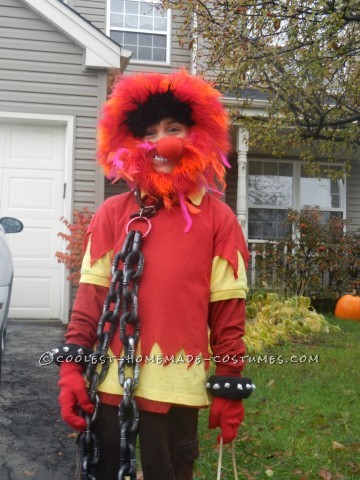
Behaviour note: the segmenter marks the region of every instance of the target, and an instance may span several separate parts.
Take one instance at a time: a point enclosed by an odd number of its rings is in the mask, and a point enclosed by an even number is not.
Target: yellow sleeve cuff
[[[241,253],[238,251],[238,278],[235,280],[233,268],[227,260],[219,256],[215,257],[213,260],[210,287],[210,302],[233,299],[234,298],[245,298],[248,290],[246,271],[243,259]]]
[[[111,270],[112,264],[113,250],[111,250],[104,255],[104,256],[97,260],[91,265],[91,258],[90,253],[91,239],[90,237],[87,247],[82,263],[80,283],[85,283],[109,287],[111,279]]]

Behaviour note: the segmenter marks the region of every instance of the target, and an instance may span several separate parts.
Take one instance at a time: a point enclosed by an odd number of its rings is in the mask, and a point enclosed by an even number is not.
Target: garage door
[[[10,314],[11,318],[38,319],[61,319],[61,304],[63,296],[64,280],[63,267],[56,262],[55,252],[63,247],[57,233],[62,230],[61,218],[64,208],[65,127],[24,124],[0,124],[0,185],[1,189],[0,216],[11,216],[20,219],[24,224],[24,230],[20,234],[8,235],[14,259],[15,274]]]

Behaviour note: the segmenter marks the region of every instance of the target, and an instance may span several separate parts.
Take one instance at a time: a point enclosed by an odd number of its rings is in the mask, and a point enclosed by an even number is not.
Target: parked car
[[[1,364],[7,325],[9,308],[10,304],[13,276],[13,264],[12,257],[6,235],[12,233],[17,233],[23,231],[23,226],[22,222],[14,218],[8,217],[0,218],[0,381],[1,379]]]

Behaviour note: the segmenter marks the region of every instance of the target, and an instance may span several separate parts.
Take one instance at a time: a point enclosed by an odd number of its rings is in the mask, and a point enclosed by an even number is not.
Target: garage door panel
[[[32,169],[63,170],[64,166],[64,150],[63,129],[39,125],[35,126],[23,125],[8,126],[9,130],[7,145],[7,151],[4,166],[9,168],[24,169]]]
[[[45,218],[55,220],[59,219],[62,214],[62,199],[64,180],[64,176],[63,172],[53,171],[21,171],[14,169],[4,169],[3,184],[2,208],[6,209],[9,215],[17,217],[21,219],[26,218]]]
[[[4,168],[3,170],[0,166],[0,200],[1,198],[1,193],[3,189],[3,184]],[[3,213],[3,209],[1,207],[1,203],[0,206],[0,217],[4,216]]]
[[[62,230],[62,226],[60,222],[52,226],[48,226],[44,221],[42,226],[38,221],[25,219],[23,231],[19,234],[8,236],[10,245],[13,255],[15,267],[37,267],[58,268],[59,265],[55,256],[55,252],[63,250],[63,241],[57,234]]]
[[[37,269],[17,268],[15,272],[12,295],[10,312],[11,317],[20,318],[59,318],[60,300],[62,296],[62,286],[60,280],[60,276],[55,274],[51,269]]]
[[[9,313],[11,318],[61,318],[66,274],[64,266],[56,261],[55,253],[64,249],[64,242],[57,234],[65,228],[60,220],[64,213],[63,189],[65,174],[65,128],[61,126],[25,123],[0,124],[0,216],[13,216],[24,222],[24,229],[21,233],[8,236],[14,259],[14,279],[12,299]]]
[[[0,123],[0,170],[3,166],[4,167],[5,158],[6,146],[6,132],[4,126],[3,127]],[[1,184],[0,182],[0,186],[1,188]]]
[[[0,123],[0,200],[2,196],[1,193],[3,189],[3,175],[4,167],[3,169],[5,158],[6,138],[5,133],[6,133],[4,129]],[[1,212],[1,203],[0,205],[0,214]],[[1,213],[0,216],[2,216]]]

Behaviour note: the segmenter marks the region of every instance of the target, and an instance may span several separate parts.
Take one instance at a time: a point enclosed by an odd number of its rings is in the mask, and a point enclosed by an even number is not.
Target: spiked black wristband
[[[249,378],[236,377],[222,376],[217,376],[213,375],[215,376],[210,376],[206,384],[206,388],[212,396],[217,396],[230,399],[244,399],[249,397],[256,387]]]
[[[80,345],[72,344],[64,344],[51,350],[50,354],[52,355],[55,363],[59,366],[64,363],[74,362],[84,366],[91,361],[91,354],[94,353],[92,349]]]

